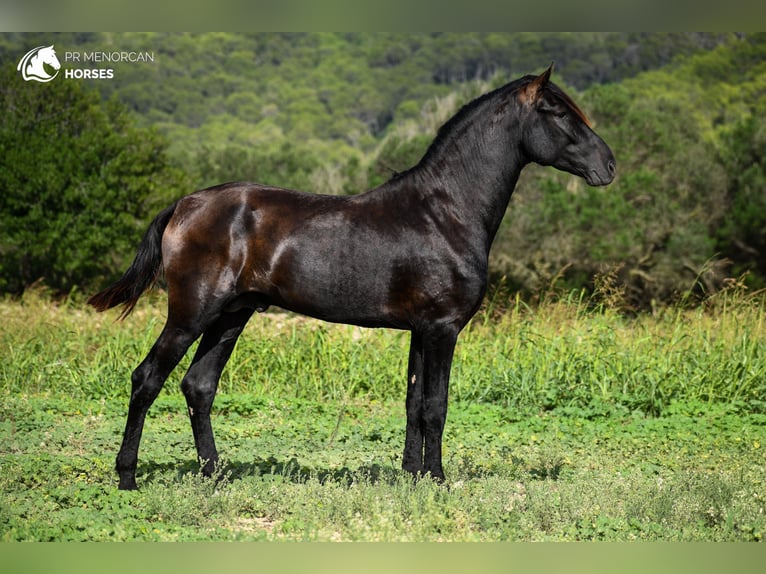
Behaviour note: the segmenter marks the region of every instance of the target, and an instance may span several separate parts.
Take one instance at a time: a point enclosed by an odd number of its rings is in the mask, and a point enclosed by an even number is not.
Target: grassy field
[[[763,540],[766,532],[766,324],[763,298],[723,295],[696,310],[671,309],[632,319],[577,299],[553,301],[531,309],[519,303],[501,311],[489,304],[460,337],[454,365],[444,449],[447,486],[413,481],[398,470],[403,442],[407,333],[325,324],[285,314],[269,313],[253,318],[225,372],[214,408],[214,428],[224,463],[215,482],[198,476],[191,433],[179,385],[185,363],[174,373],[147,417],[138,470],[139,492],[118,492],[112,467],[124,424],[131,372],[153,342],[163,323],[164,302],[160,294],[142,303],[125,323],[114,323],[115,314],[96,315],[76,302],[54,302],[34,292],[21,301],[0,301],[0,540],[636,540]]]

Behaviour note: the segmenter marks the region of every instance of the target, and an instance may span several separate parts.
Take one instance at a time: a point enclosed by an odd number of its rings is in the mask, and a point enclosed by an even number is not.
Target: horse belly
[[[288,244],[276,249],[268,276],[269,292],[273,303],[283,308],[328,321],[368,326],[387,326],[405,328],[404,318],[388,309],[389,291],[392,272],[391,250],[374,243],[350,243],[346,240],[334,241],[293,237]]]
[[[381,254],[368,254],[356,256],[322,253],[311,259],[307,259],[301,267],[292,286],[292,290],[310,307],[307,312],[329,320],[355,324],[376,322],[381,323],[389,323],[392,319],[386,308],[390,271],[390,265]]]

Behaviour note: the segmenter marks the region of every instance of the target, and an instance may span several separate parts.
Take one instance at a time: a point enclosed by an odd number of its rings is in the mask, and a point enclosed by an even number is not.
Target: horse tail
[[[162,269],[162,256],[161,245],[163,233],[176,208],[177,202],[159,213],[151,223],[140,244],[135,259],[119,280],[100,292],[90,297],[87,302],[100,312],[121,304],[125,307],[117,319],[122,320],[131,313],[142,293],[156,282]]]

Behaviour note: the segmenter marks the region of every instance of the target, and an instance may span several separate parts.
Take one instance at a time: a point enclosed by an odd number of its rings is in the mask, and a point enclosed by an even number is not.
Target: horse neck
[[[474,113],[474,119],[468,118],[454,126],[447,134],[440,135],[413,172],[422,181],[421,185],[444,189],[456,212],[460,214],[460,218],[473,228],[483,240],[488,251],[500,225],[520,173],[526,162],[520,148],[520,131],[517,119],[507,117],[502,121],[496,121],[487,113]],[[507,126],[509,120],[515,125]]]

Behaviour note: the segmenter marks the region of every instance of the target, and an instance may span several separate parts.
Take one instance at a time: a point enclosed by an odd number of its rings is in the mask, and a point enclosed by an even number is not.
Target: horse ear
[[[538,80],[541,80],[543,84],[547,84],[550,79],[550,77],[554,68],[554,62],[552,61],[548,68],[538,77]]]
[[[531,81],[522,91],[522,99],[525,103],[534,104],[539,100],[545,85],[549,82],[552,71],[553,71],[554,63],[552,62],[548,68],[540,75]]]

